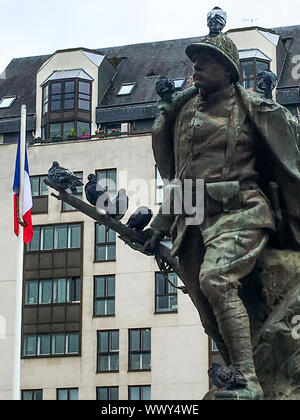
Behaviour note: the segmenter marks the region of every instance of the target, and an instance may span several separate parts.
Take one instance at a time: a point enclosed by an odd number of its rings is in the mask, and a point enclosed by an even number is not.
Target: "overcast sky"
[[[203,35],[207,33],[206,22],[207,12],[216,6],[224,8],[228,15],[228,23],[226,29],[249,26],[251,22],[244,19],[254,19],[254,24],[268,28],[283,26],[300,25],[300,7],[299,0],[288,0],[279,2],[275,0],[253,0],[247,1],[225,0],[147,0],[19,0],[0,0],[0,74],[13,58],[54,53],[58,49],[83,46],[89,48],[95,48],[181,38]]]

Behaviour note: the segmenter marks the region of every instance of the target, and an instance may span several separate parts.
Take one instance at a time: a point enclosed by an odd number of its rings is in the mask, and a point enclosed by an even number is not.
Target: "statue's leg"
[[[195,226],[190,226],[187,231],[185,238],[181,247],[179,256],[180,266],[183,273],[184,281],[190,297],[199,313],[201,321],[206,333],[216,344],[224,361],[227,366],[231,365],[228,349],[219,331],[217,322],[210,304],[200,289],[199,278],[199,274],[205,251],[202,236],[199,227]]]
[[[235,391],[225,391],[216,395],[221,399],[263,399],[263,393],[257,378],[253,357],[253,353],[249,319],[247,311],[239,295],[240,280],[252,271],[258,258],[268,242],[268,235],[262,230],[247,230],[243,231],[223,233],[206,244],[206,252],[200,275],[200,286],[202,291],[211,304],[219,329],[228,349],[233,368],[243,374],[248,382],[247,389]]]

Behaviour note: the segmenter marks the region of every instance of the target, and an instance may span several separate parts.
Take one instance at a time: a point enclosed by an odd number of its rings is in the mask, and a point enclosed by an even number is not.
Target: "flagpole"
[[[13,374],[13,400],[21,400],[21,394],[20,389],[21,381],[21,345],[22,323],[22,302],[23,280],[24,247],[24,243],[23,236],[24,230],[23,226],[19,224],[19,232],[17,250],[16,286],[15,301],[15,330],[14,351]],[[23,221],[23,208],[24,186],[25,151],[26,143],[26,105],[22,105],[21,112],[20,148],[20,189],[18,202],[19,208],[18,210],[19,216]]]

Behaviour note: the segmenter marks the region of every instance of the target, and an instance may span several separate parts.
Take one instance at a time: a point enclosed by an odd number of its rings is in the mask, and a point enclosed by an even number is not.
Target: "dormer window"
[[[123,84],[121,88],[118,93],[118,96],[125,95],[130,95],[135,85],[135,83],[126,83],[128,84]]]
[[[270,62],[271,62],[270,58],[257,49],[252,49],[248,50],[240,50],[241,76],[240,82],[246,90],[257,91],[257,86],[256,79],[259,72],[270,69]]]
[[[7,108],[8,108],[12,105],[16,98],[16,96],[12,96],[10,97],[5,97],[0,100],[0,109]]]
[[[179,79],[175,79],[174,81],[175,87],[175,89],[181,89],[185,81],[185,79],[183,78]]]

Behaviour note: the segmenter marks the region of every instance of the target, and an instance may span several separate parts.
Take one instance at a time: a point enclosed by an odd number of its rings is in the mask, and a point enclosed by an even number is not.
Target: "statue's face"
[[[218,58],[212,53],[208,51],[200,51],[195,53],[192,60],[194,63],[194,78],[195,86],[202,89],[208,93],[215,92],[219,90],[223,89],[230,84],[230,73]]]

